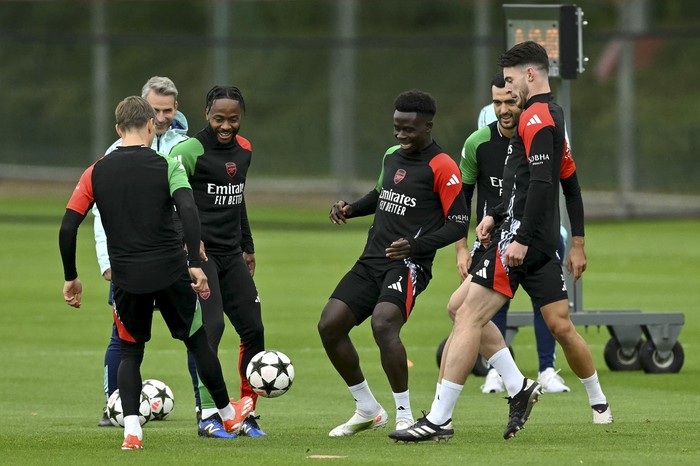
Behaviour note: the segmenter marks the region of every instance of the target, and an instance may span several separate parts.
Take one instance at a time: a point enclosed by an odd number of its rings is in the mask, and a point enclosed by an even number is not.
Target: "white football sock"
[[[427,420],[436,425],[442,425],[450,420],[460,394],[464,386],[443,379],[441,383],[439,394],[439,398],[434,401],[431,407],[430,413],[426,416]]]
[[[434,403],[439,399],[441,387],[441,382],[439,381],[436,385],[436,389],[434,398],[433,403]]]
[[[505,347],[495,353],[487,362],[498,372],[502,379],[509,396],[512,397],[516,395],[523,387],[523,382],[525,378],[515,363],[513,358],[508,348]]]
[[[608,404],[599,382],[598,376],[596,370],[593,375],[585,379],[580,379],[586,390],[589,398],[589,403],[592,407],[599,404]]]
[[[396,409],[396,419],[402,418],[413,419],[410,403],[409,389],[404,392],[398,393],[393,393]]]
[[[356,409],[358,413],[364,416],[375,416],[381,407],[373,395],[365,379],[364,381],[356,385],[348,387],[356,403]]]
[[[204,420],[208,419],[215,414],[216,414],[220,411],[215,408],[203,408],[202,411],[201,416],[202,414],[202,420]]]
[[[236,415],[234,407],[229,403],[223,408],[217,410],[222,420],[226,420],[233,419]]]
[[[142,430],[138,415],[129,415],[124,417],[124,439],[129,435],[136,435],[140,441],[142,438]]]

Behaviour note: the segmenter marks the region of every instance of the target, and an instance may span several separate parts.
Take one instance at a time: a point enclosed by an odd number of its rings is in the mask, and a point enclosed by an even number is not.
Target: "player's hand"
[[[567,260],[567,267],[568,273],[574,275],[574,283],[581,277],[587,266],[587,260],[584,248],[584,241],[582,237],[573,237],[570,251]]]
[[[205,261],[209,260],[208,259],[206,254],[205,247],[203,241],[200,241],[200,251],[199,249],[200,260]]]
[[[248,268],[251,277],[253,277],[255,272],[256,264],[255,254],[253,253],[249,253],[243,252],[243,258]]]
[[[495,221],[492,216],[486,215],[479,224],[476,228],[476,236],[479,241],[485,248],[488,247],[491,241],[491,234],[493,229],[495,225]]]
[[[202,269],[197,267],[191,267],[188,269],[191,278],[193,282],[191,285],[194,291],[198,293],[209,293],[208,279]]]
[[[80,308],[82,299],[82,285],[79,279],[77,278],[70,281],[65,281],[63,289],[63,294],[65,302],[70,306],[76,308]]]
[[[103,278],[107,281],[111,281],[111,268],[107,268],[103,274]]]
[[[411,246],[408,240],[401,238],[391,243],[390,247],[385,249],[386,257],[393,260],[400,260],[408,258],[411,256]]]
[[[468,271],[471,265],[472,259],[471,255],[467,249],[458,249],[456,257],[457,267],[460,278],[460,283],[466,279],[468,275]]]
[[[351,206],[344,201],[339,199],[332,207],[329,214],[329,217],[332,223],[338,225],[347,223],[347,218],[352,212]]]
[[[513,241],[507,248],[504,254],[505,264],[510,267],[514,267],[522,265],[528,250],[528,246],[523,245],[517,242],[518,241]]]

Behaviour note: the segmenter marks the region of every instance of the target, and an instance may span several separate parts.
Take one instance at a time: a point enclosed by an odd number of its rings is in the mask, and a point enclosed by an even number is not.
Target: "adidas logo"
[[[475,275],[476,275],[484,279],[487,279],[486,266],[475,273]]]
[[[529,126],[537,124],[542,124],[542,122],[536,113],[530,119],[527,124],[526,126]]]
[[[454,174],[452,174],[452,175],[446,186],[452,186],[456,184],[460,183],[460,181],[458,177]]]
[[[401,282],[403,277],[399,277],[399,280],[396,282],[388,286],[387,288],[395,290],[399,292],[400,292],[404,291],[402,289]]]

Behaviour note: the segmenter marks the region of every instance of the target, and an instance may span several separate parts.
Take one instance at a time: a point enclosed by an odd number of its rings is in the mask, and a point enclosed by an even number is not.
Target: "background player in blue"
[[[506,91],[502,72],[498,71],[491,82],[492,104],[488,105],[490,112],[482,110],[477,123],[482,126],[465,141],[460,164],[462,174],[463,190],[469,207],[476,186],[477,198],[476,224],[478,224],[489,209],[500,203],[503,167],[510,138],[516,129],[522,109],[517,97]],[[538,381],[545,392],[566,392],[571,391],[554,368],[556,341],[546,324],[537,303],[533,302],[534,324],[539,362]],[[466,279],[473,256],[476,263],[485,249],[477,239],[470,253],[466,238],[455,243],[457,258],[457,267],[462,280]],[[484,383],[481,387],[482,393],[501,393],[504,389],[502,379],[495,369],[489,368]],[[510,300],[491,318],[505,337],[508,311]],[[585,254],[574,248],[571,253],[574,259],[583,258],[585,267]],[[565,251],[563,237],[557,254],[563,259]],[[577,185],[573,191],[581,195]]]
[[[138,406],[142,385],[140,367],[144,354],[145,343],[150,341],[154,299],[158,301],[161,314],[174,338],[181,339],[195,355],[202,378],[210,389],[226,431],[234,432],[250,412],[237,410],[230,402],[218,359],[209,345],[201,321],[197,293],[208,293],[208,280],[202,269],[199,254],[200,224],[191,189],[182,165],[149,148],[154,136],[154,110],[144,98],[133,96],[121,101],[115,112],[117,132],[123,140],[112,156],[101,158],[84,172],[68,203],[59,234],[59,243],[65,278],[63,292],[66,303],[73,307],[81,307],[82,287],[76,268],[76,245],[79,226],[95,202],[102,211],[112,268],[112,279],[114,287],[114,319],[121,343],[121,361],[118,372],[118,383],[124,415],[124,438],[122,450],[142,449],[142,431],[138,416]],[[185,240],[190,252],[185,256],[173,222],[172,208],[173,202],[178,208]]]
[[[525,378],[513,360],[501,334],[490,319],[515,292],[521,283],[532,298],[542,304],[542,312],[551,330],[561,345],[569,364],[586,388],[595,424],[605,424],[613,421],[610,408],[600,386],[589,348],[569,319],[566,288],[556,252],[559,241],[559,194],[557,186],[566,152],[563,111],[553,100],[548,79],[549,62],[545,48],[534,42],[528,41],[516,45],[499,58],[508,89],[526,103],[516,132],[511,140],[503,176],[503,203],[490,211],[477,227],[477,238],[488,247],[474,271],[460,286],[464,291],[465,300],[456,312],[453,330],[445,346],[437,392],[429,413],[408,429],[389,433],[391,439],[406,441],[418,441],[448,439],[454,435],[452,416],[456,403],[479,353],[485,356],[502,377],[509,395],[509,419],[503,435],[505,439],[511,438],[522,428],[541,392],[541,387],[536,381]],[[500,226],[491,239],[496,222]]]
[[[155,135],[151,144],[151,148],[166,155],[174,145],[186,139],[188,126],[187,119],[178,109],[178,91],[172,80],[167,77],[153,76],[142,87],[141,96],[149,102],[155,111],[154,125]],[[106,399],[117,389],[117,370],[121,359],[120,348],[120,343],[115,323],[113,325],[111,338],[106,350],[104,362],[104,387]],[[106,237],[101,221],[100,213],[96,206],[93,209],[94,218],[94,232],[97,258],[103,278],[111,282],[111,269],[107,248]],[[105,412],[97,425],[104,428],[113,426]],[[120,137],[106,150],[105,154],[109,154],[123,143]],[[110,289],[108,301],[109,305],[113,305],[112,294],[112,287],[110,282]]]
[[[356,403],[355,413],[349,420],[329,431],[330,437],[349,436],[361,431],[386,426],[389,415],[374,397],[360,368],[359,357],[349,336],[350,330],[370,317],[374,338],[380,350],[381,362],[392,389],[396,407],[396,430],[406,428],[413,423],[409,394],[406,352],[400,337],[400,331],[410,315],[417,297],[426,287],[431,278],[431,267],[437,249],[452,243],[466,234],[467,215],[457,164],[432,140],[432,129],[436,107],[434,99],[424,92],[413,90],[401,94],[395,99],[394,135],[400,144],[390,148],[384,155],[382,169],[376,187],[356,202],[349,204],[342,200],[333,205],[329,217],[334,224],[344,224],[350,218],[375,214],[364,250],[358,261],[337,285],[323,311],[318,324],[319,334],[330,361],[346,383]]]
[[[170,155],[183,163],[190,181],[201,220],[203,253],[208,259],[203,264],[203,269],[209,278],[211,294],[202,304],[203,319],[210,343],[217,352],[224,330],[224,314],[229,318],[240,338],[240,348],[238,360],[241,400],[251,400],[254,409],[257,397],[245,378],[245,369],[253,356],[264,349],[264,329],[261,316],[261,304],[253,278],[256,265],[253,240],[247,215],[244,191],[252,155],[252,143],[238,134],[245,111],[245,102],[239,89],[232,86],[215,86],[206,94],[205,109],[208,125],[194,136],[173,148]],[[197,381],[193,358],[190,354],[190,367],[201,414],[199,432],[201,436],[210,437],[227,436],[223,430],[215,430],[220,422],[214,402],[205,387]],[[257,423],[255,414],[251,414],[241,426],[240,434],[257,437],[266,435]]]

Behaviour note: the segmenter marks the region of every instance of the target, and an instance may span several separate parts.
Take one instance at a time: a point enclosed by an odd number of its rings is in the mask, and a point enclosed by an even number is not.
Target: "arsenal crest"
[[[235,163],[233,162],[226,162],[225,166],[226,168],[227,174],[231,177],[235,176],[237,172],[237,167]]]
[[[406,171],[403,169],[398,169],[395,174],[393,179],[395,184],[399,184],[405,177],[406,175]]]

